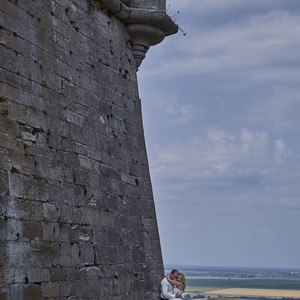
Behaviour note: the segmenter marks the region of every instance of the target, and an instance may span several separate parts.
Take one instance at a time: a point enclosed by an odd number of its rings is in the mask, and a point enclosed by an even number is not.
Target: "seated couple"
[[[175,269],[173,269],[170,273],[165,276],[161,282],[161,299],[174,299],[178,298],[182,299],[182,293],[184,292],[185,288],[185,279],[184,274]]]

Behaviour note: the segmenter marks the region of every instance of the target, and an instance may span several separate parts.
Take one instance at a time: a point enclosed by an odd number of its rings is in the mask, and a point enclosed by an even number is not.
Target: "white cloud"
[[[275,86],[272,91],[270,95],[266,97],[261,97],[254,101],[253,100],[253,105],[248,107],[248,112],[246,117],[250,122],[269,123],[272,128],[277,131],[282,132],[290,130],[294,128],[300,128],[300,120],[298,112],[300,111],[300,92],[298,88],[294,87]]]
[[[252,0],[248,1],[244,0],[243,1],[237,0],[200,0],[202,1],[196,0],[184,0],[186,1],[178,0],[167,0],[167,7],[170,12],[179,10],[186,12],[192,12],[196,11],[204,13],[211,10],[212,11],[220,10],[224,11],[230,9],[236,9],[247,7],[254,7],[261,6],[263,2],[270,2],[270,0],[263,0],[265,1],[257,0]],[[274,4],[274,2],[276,1],[272,0]]]
[[[292,167],[295,158],[291,156],[286,157],[287,147],[284,141],[279,138],[270,144],[268,133],[243,128],[238,136],[218,129],[208,129],[205,135],[200,135],[182,143],[173,143],[166,146],[158,146],[150,152],[150,162],[152,178],[154,183],[154,189],[160,196],[158,201],[175,201],[189,194],[195,193],[189,199],[194,202],[197,193],[204,193],[212,188],[214,193],[209,196],[217,199],[220,192],[223,198],[218,200],[228,204],[228,202],[249,203],[266,206],[273,205],[292,207],[297,202],[294,197],[286,196],[293,190],[299,192],[298,184],[294,182],[289,183],[289,191],[283,200],[279,193],[284,193],[287,182],[292,178],[297,181],[300,176],[296,164]],[[286,177],[278,181],[279,174]]]
[[[156,109],[161,111],[165,116],[167,122],[174,123],[186,123],[193,119],[194,115],[201,113],[201,107],[193,107],[193,105],[184,101],[180,101],[177,96],[171,92],[167,94],[159,93],[152,98],[156,106]]]
[[[241,150],[243,154],[249,154],[253,156],[255,155],[264,156],[267,150],[268,142],[268,134],[264,132],[254,132],[248,129],[242,129],[241,132],[240,136],[241,146]]]
[[[278,162],[282,162],[280,161],[284,160],[286,152],[286,147],[285,142],[280,139],[279,139],[275,141],[275,161]]]
[[[214,75],[228,83],[228,79],[235,78],[235,86],[242,86],[252,84],[262,84],[268,82],[280,82],[299,83],[300,63],[298,52],[300,45],[300,17],[281,11],[277,11],[258,15],[253,15],[242,21],[233,20],[229,23],[213,29],[202,28],[202,29],[196,28],[185,37],[172,38],[164,43],[165,56],[160,58],[156,56],[157,61],[153,65],[153,67],[146,71],[144,75],[149,76],[164,75],[170,77],[188,75]],[[172,45],[172,52],[168,51]]]
[[[193,112],[192,106],[190,105],[181,104],[177,103],[172,103],[174,104],[169,104],[166,108],[166,113],[171,117],[173,122],[184,123],[188,121],[192,118]]]
[[[215,129],[208,129],[205,135],[198,136],[188,141],[185,141],[179,144],[171,144],[164,147],[156,147],[152,155],[151,160],[152,171],[154,176],[173,177],[183,173],[186,179],[195,176],[203,179],[205,175],[209,178],[214,177],[216,173],[224,173],[224,176],[242,171],[235,166],[245,164],[246,159],[249,159],[249,169],[252,169],[253,162],[264,159],[267,152],[271,150],[268,149],[269,142],[267,133],[263,132],[252,131],[248,129],[241,129],[240,136],[235,136],[227,133],[223,130]]]

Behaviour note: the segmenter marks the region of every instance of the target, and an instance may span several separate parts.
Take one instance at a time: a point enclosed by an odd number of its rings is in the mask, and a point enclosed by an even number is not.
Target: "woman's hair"
[[[178,277],[180,277],[178,276],[182,277],[182,281],[181,281],[183,285],[183,292],[185,290],[186,286],[186,282],[184,274],[182,272],[178,272],[177,278]]]

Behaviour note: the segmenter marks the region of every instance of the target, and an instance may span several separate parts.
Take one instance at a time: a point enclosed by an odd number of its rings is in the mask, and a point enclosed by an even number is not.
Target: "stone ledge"
[[[178,25],[174,23],[172,19],[167,14],[165,11],[161,11],[153,10],[153,8],[143,8],[129,7],[119,0],[97,0],[98,3],[108,11],[127,25],[127,30],[129,35],[132,48],[132,53],[135,59],[137,70],[145,56],[148,49],[152,46],[162,42],[165,37],[174,34],[178,32]]]

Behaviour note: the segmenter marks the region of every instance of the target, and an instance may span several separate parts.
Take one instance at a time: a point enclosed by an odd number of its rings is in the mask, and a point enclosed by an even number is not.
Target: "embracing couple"
[[[161,299],[175,299],[177,298],[182,299],[182,293],[184,292],[185,288],[185,279],[184,274],[175,269],[173,269],[170,273],[165,276],[161,282]]]

